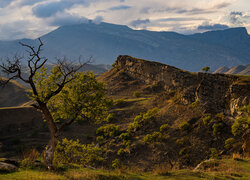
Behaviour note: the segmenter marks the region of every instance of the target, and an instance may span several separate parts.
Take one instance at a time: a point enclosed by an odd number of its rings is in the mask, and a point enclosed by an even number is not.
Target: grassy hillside
[[[29,99],[26,93],[28,93],[28,91],[26,87],[15,81],[10,81],[6,86],[2,87],[0,87],[0,107],[6,107],[17,106],[27,102]]]

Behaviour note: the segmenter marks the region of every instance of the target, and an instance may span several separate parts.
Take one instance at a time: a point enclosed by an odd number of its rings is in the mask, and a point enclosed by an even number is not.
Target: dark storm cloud
[[[214,24],[212,25],[201,25],[196,28],[199,30],[222,30],[230,28],[229,27],[229,26],[222,24]]]
[[[130,7],[132,6],[121,5],[119,6],[115,6],[108,9],[109,10],[113,11],[120,10],[124,10],[132,8]]]
[[[32,9],[33,14],[37,17],[44,18],[50,17],[57,13],[58,12],[62,12],[66,9],[72,8],[71,7],[75,4],[80,4],[86,6],[90,5],[89,4],[89,1],[83,0],[77,0],[73,1],[69,0],[62,0],[60,1],[52,2],[43,4],[39,4]]]
[[[140,25],[150,23],[150,20],[148,19],[141,20],[139,19],[137,20],[135,20],[130,23],[131,26],[136,27]]]

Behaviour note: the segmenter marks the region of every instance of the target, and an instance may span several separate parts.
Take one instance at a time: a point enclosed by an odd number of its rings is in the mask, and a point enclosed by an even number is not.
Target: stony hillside
[[[240,136],[234,136],[231,131],[231,127],[234,122],[236,117],[240,116],[239,108],[249,105],[250,95],[250,80],[249,76],[239,76],[219,74],[197,73],[192,73],[167,65],[156,62],[148,61],[127,56],[119,56],[115,63],[115,67],[97,78],[107,84],[107,92],[110,98],[114,99],[114,105],[110,112],[109,116],[104,123],[97,126],[91,126],[86,123],[76,123],[64,131],[62,138],[66,137],[75,139],[79,138],[81,142],[88,143],[93,142],[103,149],[104,165],[109,168],[115,159],[119,159],[125,166],[144,171],[149,171],[161,165],[171,168],[176,168],[193,167],[211,156],[211,150],[215,156],[231,155],[233,153],[243,153],[242,144],[245,144],[244,155],[249,147],[249,140],[244,142]],[[21,124],[19,116],[13,116],[9,117],[9,121],[0,126],[2,134],[1,138],[2,146],[2,153],[13,152],[13,142],[19,141],[19,153],[28,149],[32,146],[42,149],[48,140],[48,133],[44,124],[31,125],[36,121],[42,122],[41,117],[38,113],[34,119],[27,119],[29,122]],[[23,121],[28,114],[22,113],[23,109],[13,108],[11,114],[18,113],[23,115],[21,121]],[[225,141],[230,138],[234,138],[235,142],[230,144],[230,148],[225,148]],[[4,115],[6,120],[7,115],[10,110],[7,109],[0,111],[0,117]],[[29,143],[32,139],[38,146]],[[15,126],[15,128],[7,128],[11,126]],[[31,128],[30,132],[25,128]],[[14,151],[18,149],[15,145]],[[18,135],[19,139],[14,139]]]

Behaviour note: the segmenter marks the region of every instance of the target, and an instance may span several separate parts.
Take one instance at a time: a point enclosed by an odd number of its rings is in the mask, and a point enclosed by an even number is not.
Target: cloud
[[[0,8],[4,8],[13,2],[15,0],[1,0],[0,3]]]
[[[51,18],[48,20],[48,24],[51,26],[59,26],[70,25],[74,24],[87,23],[89,20],[87,18],[78,16],[79,15],[74,15],[67,13],[58,13],[57,15],[52,18]]]
[[[241,12],[233,11],[235,12],[230,12],[229,17],[230,24],[231,23],[234,25],[242,25],[243,23],[242,19],[243,15],[243,13]]]
[[[229,27],[229,26],[222,24],[215,24],[211,25],[207,24],[208,25],[199,25],[197,28],[197,30],[203,30],[201,31],[206,30],[222,30],[230,28]]]
[[[101,16],[97,16],[97,18],[96,16],[94,20],[93,18],[93,23],[98,24],[100,23],[105,19]]]
[[[58,12],[62,12],[66,9],[70,9],[73,5],[78,4],[85,5],[83,6],[87,6],[91,3],[89,1],[83,0],[73,0],[75,1],[69,0],[63,0],[59,1],[56,1],[47,3],[39,4],[32,9],[33,14],[37,17],[41,18],[45,18],[50,17],[54,15]]]
[[[131,22],[130,21],[130,25],[133,27],[137,27],[141,25],[144,25],[150,23],[150,21],[151,20],[147,19],[142,20],[138,19],[139,20],[135,20]]]
[[[231,5],[231,3],[225,2],[218,4],[213,7],[213,8],[220,9],[225,8]]]
[[[19,2],[19,6],[23,6],[27,5],[31,6],[39,2],[42,2],[44,0],[22,0]]]
[[[187,17],[175,17],[173,18],[163,18],[155,20],[155,21],[162,22],[177,21],[194,21],[207,20],[205,18],[201,18]]]
[[[125,5],[121,5],[119,6],[115,6],[108,9],[109,10],[113,11],[120,10],[124,10],[129,9],[132,7],[130,6]]]

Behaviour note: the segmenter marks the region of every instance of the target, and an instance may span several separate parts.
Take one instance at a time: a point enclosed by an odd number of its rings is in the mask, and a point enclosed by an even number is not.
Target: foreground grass
[[[153,179],[157,180],[170,179],[183,179],[187,180],[206,179],[214,179],[218,180],[227,179],[250,179],[250,159],[242,161],[236,161],[229,159],[225,160],[222,160],[219,166],[211,168],[210,170],[204,171],[181,170],[175,171],[167,171],[163,169],[158,169],[153,172],[143,173],[135,173],[117,170],[110,171],[102,170],[95,170],[83,168],[73,169],[68,169],[64,171],[58,172],[51,172],[39,170],[29,170],[21,169],[16,172],[4,174],[0,174],[0,180],[9,180],[7,179],[16,180],[36,179],[41,180],[45,179],[58,180],[70,179],[103,180],[138,180],[144,180]]]

